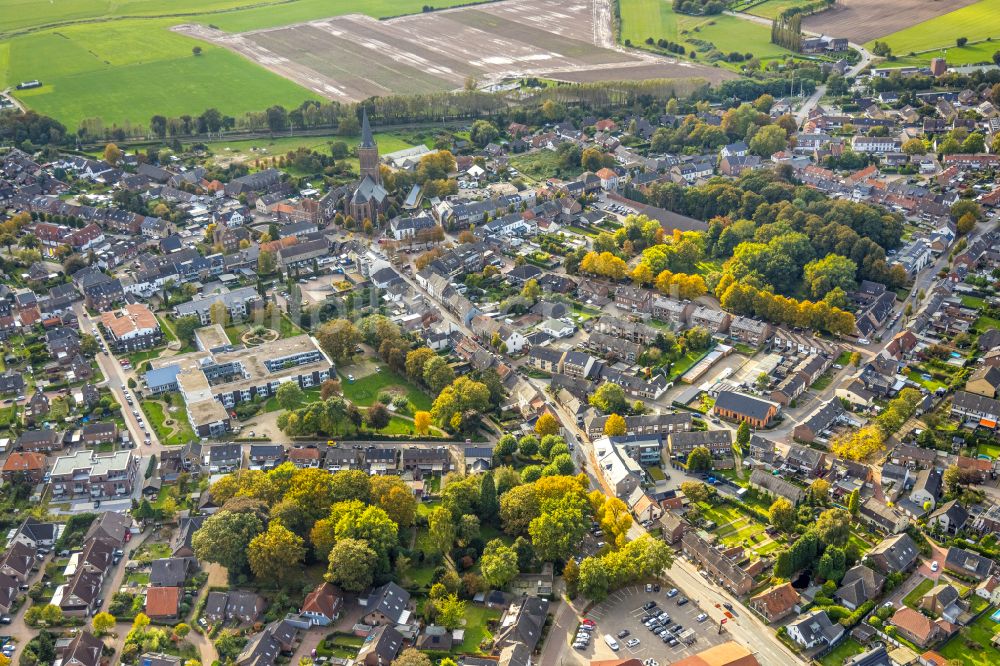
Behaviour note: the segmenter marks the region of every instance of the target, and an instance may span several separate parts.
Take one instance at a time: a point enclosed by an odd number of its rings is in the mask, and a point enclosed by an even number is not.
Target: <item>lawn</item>
[[[298,408],[320,400],[320,388],[310,388],[303,390],[303,398],[292,408]],[[263,412],[270,412],[282,409],[278,403],[276,398],[272,396],[265,402]]]
[[[161,443],[166,446],[179,446],[198,439],[188,420],[186,410],[182,397],[177,393],[173,393],[171,405],[175,410],[170,412],[168,416],[164,411],[164,402],[157,400],[144,400],[140,401],[141,408],[146,415],[148,422],[153,429]],[[167,418],[172,419],[174,423],[168,426],[164,423]]]
[[[909,593],[904,597],[903,601],[904,605],[914,609],[918,608],[922,597],[936,584],[932,579],[924,579]]]
[[[812,390],[821,391],[829,387],[833,380],[834,375],[833,371],[827,371],[820,376],[810,387]]]
[[[994,444],[982,442],[977,446],[977,455],[986,455],[993,459],[1000,457],[1000,444]]]
[[[693,367],[700,360],[708,353],[704,351],[693,351],[688,352],[683,356],[671,365],[670,374],[670,379],[673,380],[681,376]]]
[[[852,638],[847,638],[840,643],[831,651],[818,662],[824,666],[842,666],[845,660],[850,657],[862,653],[865,649],[859,642]]]
[[[130,0],[121,3],[108,0],[62,0],[53,3],[34,0],[0,0],[0,39],[0,89],[37,78],[45,84],[40,88],[16,93],[30,107],[57,118],[73,132],[83,119],[101,117],[106,126],[128,122],[145,124],[154,113],[169,116],[196,115],[211,107],[237,117],[278,103],[291,109],[307,99],[317,99],[315,94],[228,50],[169,31],[171,26],[191,22],[215,25],[225,31],[241,31],[358,12],[378,18],[420,12],[426,3],[417,0],[263,0],[254,3],[246,0]],[[469,3],[465,0],[442,0],[433,5],[437,8]],[[202,47],[202,56],[192,56],[193,46]],[[229,12],[234,6],[251,8]]]
[[[907,377],[911,380],[922,386],[931,392],[935,391],[939,388],[946,388],[947,384],[932,378],[930,380],[924,379],[921,375],[922,373],[915,369],[912,369],[907,372]]]
[[[405,394],[417,410],[429,410],[431,406],[431,398],[419,388],[384,365],[379,364],[381,370],[351,382],[347,381],[346,374],[342,373],[341,382],[343,392],[345,397],[358,406],[369,406],[374,403],[381,392],[387,391],[396,395]]]
[[[479,645],[486,639],[492,637],[487,627],[487,623],[492,620],[497,620],[501,617],[499,611],[469,604],[466,608],[465,615],[465,633],[463,642],[452,650],[454,652],[468,654],[476,654],[481,652]]]
[[[879,40],[887,43],[897,56],[906,56],[910,53],[943,48],[947,48],[947,59],[950,65],[991,60],[992,53],[997,50],[995,45],[990,43],[969,45],[963,48],[956,48],[955,39],[965,37],[971,42],[1000,37],[1000,0],[979,0],[981,1],[942,15],[889,35]],[[920,55],[927,58],[934,57],[934,52]]]
[[[981,333],[992,328],[996,328],[1000,329],[1000,320],[989,317],[984,315],[979,317],[973,324],[973,328],[977,331]]]
[[[991,640],[997,628],[997,624],[990,617],[990,612],[986,611],[962,633],[967,633],[967,639],[979,646],[972,650],[965,642],[965,638],[960,634],[954,637],[937,651],[943,656],[950,660],[956,660],[967,666],[985,666],[1000,663],[1000,650],[991,646]]]
[[[360,137],[342,137],[331,134],[327,136],[285,136],[266,139],[223,140],[205,143],[209,151],[215,155],[228,158],[237,157],[248,159],[264,155],[281,155],[299,148],[315,150],[325,153],[329,153],[329,146],[335,142],[344,142],[350,149],[360,142]],[[398,133],[376,133],[374,137],[382,153],[388,153],[411,147],[415,145]]]
[[[726,546],[734,546],[741,545],[751,548],[761,556],[775,551],[781,546],[770,538],[765,531],[765,526],[758,523],[735,508],[724,504],[713,506],[701,503],[702,515],[717,524],[715,532],[720,542]]]
[[[979,309],[984,307],[985,303],[984,299],[975,296],[963,295],[961,298],[961,302],[963,306],[971,308]]]
[[[548,149],[542,149],[513,156],[510,161],[510,165],[520,171],[523,176],[536,181],[540,181],[553,176],[565,178],[574,178],[582,172],[582,167],[564,168],[560,163],[560,158],[556,152]]]
[[[292,322],[286,315],[282,314],[279,320],[279,326],[278,333],[280,339],[292,337],[305,333],[301,328]],[[241,338],[242,334],[251,328],[254,325],[246,323],[238,323],[226,327],[225,331],[231,343],[235,345],[243,344]]]

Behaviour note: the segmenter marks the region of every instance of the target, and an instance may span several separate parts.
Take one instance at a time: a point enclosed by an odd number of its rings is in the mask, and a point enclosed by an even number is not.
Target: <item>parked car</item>
[[[617,634],[617,638],[622,639],[623,639],[629,636],[630,632],[628,630],[622,629],[624,630],[620,630]]]
[[[669,598],[672,598],[678,595],[678,591],[676,588],[672,588],[667,592],[666,596]]]
[[[626,646],[630,648],[634,648],[640,644],[640,640],[636,638],[631,638],[633,639],[629,639],[626,643]]]
[[[688,603],[689,599],[687,597],[683,596],[679,598],[677,602],[678,606],[682,606]]]
[[[707,614],[703,613],[700,613],[696,618],[697,622],[703,622],[707,620],[708,618]]]

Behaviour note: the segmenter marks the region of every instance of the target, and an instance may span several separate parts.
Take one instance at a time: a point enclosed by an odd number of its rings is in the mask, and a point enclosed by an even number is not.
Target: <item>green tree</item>
[[[490,470],[483,474],[480,483],[479,506],[479,514],[485,523],[490,524],[495,524],[499,514],[499,501],[492,471]]]
[[[456,536],[456,527],[452,512],[443,507],[437,507],[431,511],[428,517],[428,530],[431,541],[436,551],[445,555],[450,552]]]
[[[532,520],[541,513],[541,504],[535,486],[531,484],[525,484],[511,488],[500,496],[500,516],[504,531],[510,535],[515,536],[526,532]]]
[[[855,489],[849,494],[847,504],[849,513],[853,516],[857,516],[860,506],[860,494],[858,489]]]
[[[784,532],[790,532],[795,526],[797,515],[791,502],[785,498],[779,496],[771,505],[768,513],[771,524],[775,527]]]
[[[423,381],[433,392],[438,393],[442,391],[454,381],[455,377],[454,371],[445,359],[438,356],[436,356],[427,360],[424,366]]]
[[[280,583],[299,569],[306,553],[303,539],[286,528],[279,522],[272,520],[267,530],[250,541],[247,556],[251,571],[258,578],[272,578]]]
[[[380,402],[374,402],[368,409],[365,415],[365,421],[370,428],[379,431],[387,427],[391,421],[391,417],[385,405]]]
[[[500,437],[495,446],[493,455],[496,460],[500,462],[507,460],[517,451],[517,440],[515,436],[509,433]]]
[[[350,592],[361,592],[369,588],[373,582],[378,557],[374,550],[364,540],[349,538],[345,538],[337,541],[330,552],[327,579]]]
[[[218,563],[234,573],[245,571],[247,567],[247,553],[250,542],[264,530],[264,523],[257,514],[249,512],[236,512],[223,510],[206,519],[202,526],[192,535],[192,546],[195,554],[199,560]]]
[[[688,471],[694,472],[702,472],[712,470],[712,457],[707,447],[701,446],[696,446],[688,455],[686,464]]]
[[[749,148],[751,152],[764,158],[768,158],[775,153],[784,149],[787,145],[787,135],[784,129],[777,125],[767,125],[758,130],[749,143]]]
[[[536,556],[543,561],[563,561],[573,554],[586,533],[590,518],[579,503],[575,502],[573,495],[566,495],[558,503],[531,521],[528,530]]]
[[[590,396],[589,403],[593,406],[605,413],[627,413],[628,405],[623,389],[619,386],[610,382],[605,382]]]
[[[609,590],[609,579],[607,570],[601,558],[593,557],[586,557],[579,565],[579,578],[577,587],[580,594],[594,601],[601,601],[606,598]]]
[[[518,442],[518,450],[521,455],[528,457],[533,457],[538,453],[539,445],[539,440],[535,437],[531,435],[523,435]]]
[[[462,625],[465,615],[467,603],[458,599],[457,595],[451,594],[445,598],[435,602],[438,612],[438,622],[447,629],[453,630]]]
[[[343,362],[351,358],[357,345],[361,338],[360,333],[353,323],[344,319],[337,319],[323,323],[318,329],[315,334],[320,345],[336,362]]]
[[[275,396],[278,403],[284,410],[292,410],[299,406],[304,399],[305,395],[297,382],[284,382],[278,387]]]
[[[407,376],[413,380],[422,383],[424,380],[424,369],[428,361],[436,356],[435,352],[431,349],[427,347],[421,347],[407,353],[405,365]]]
[[[749,445],[750,437],[751,436],[749,422],[745,420],[740,422],[740,424],[737,430],[736,437],[736,442],[743,450]]]
[[[830,291],[838,287],[847,292],[853,291],[856,287],[857,264],[846,257],[835,254],[828,254],[825,258],[813,260],[804,266],[804,278],[814,299],[821,299]]]
[[[487,543],[480,559],[481,572],[484,580],[493,588],[501,589],[515,577],[519,574],[517,553],[513,548],[506,545],[499,539],[495,539]]]
[[[843,547],[847,544],[850,534],[850,514],[845,510],[833,508],[822,512],[817,520],[815,528],[817,536],[824,544]]]

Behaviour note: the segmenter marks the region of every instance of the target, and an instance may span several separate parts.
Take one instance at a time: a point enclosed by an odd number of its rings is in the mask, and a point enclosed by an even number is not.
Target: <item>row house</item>
[[[668,434],[667,441],[670,457],[678,461],[685,461],[690,453],[697,447],[706,447],[713,458],[721,459],[733,456],[732,443],[732,432],[726,429],[710,431],[681,431]]]
[[[990,429],[996,429],[998,421],[1000,421],[1000,401],[988,397],[965,391],[957,391],[952,399],[951,416],[963,419],[966,424],[973,424]]]
[[[717,310],[702,306],[698,306],[690,315],[690,325],[703,327],[713,334],[724,334],[729,330],[732,319],[731,315],[721,310]]]
[[[714,547],[694,532],[688,531],[681,539],[683,554],[707,571],[713,580],[717,580],[724,587],[737,596],[742,596],[749,592],[753,585],[753,577],[740,567],[739,562],[743,556],[743,548],[730,549],[725,551]]]
[[[773,330],[773,326],[765,322],[749,318],[738,316],[732,319],[729,329],[729,335],[736,342],[745,344],[754,348],[759,348],[769,339]]]
[[[625,416],[626,434],[631,436],[656,435],[667,437],[673,433],[690,432],[694,417],[688,412],[681,412],[677,413],[653,414]],[[587,433],[592,441],[604,435],[604,429],[608,416],[595,416],[587,422],[586,427]]]
[[[623,360],[631,363],[635,362],[643,352],[644,348],[639,344],[601,333],[592,333],[585,344],[586,348],[607,358],[617,360]]]
[[[595,332],[620,338],[645,346],[653,344],[660,333],[658,329],[640,322],[634,322],[610,316],[602,316],[594,327]]]
[[[614,302],[619,308],[633,312],[646,313],[650,313],[652,302],[652,291],[627,285],[618,287],[614,293]]]
[[[752,471],[750,479],[750,486],[769,496],[779,496],[789,500],[792,504],[796,505],[805,498],[805,491],[800,487],[780,477],[767,472],[762,469],[756,469]]]
[[[652,314],[653,318],[668,324],[675,330],[680,330],[686,327],[695,308],[694,304],[686,300],[682,301],[661,296],[657,296],[652,303]]]

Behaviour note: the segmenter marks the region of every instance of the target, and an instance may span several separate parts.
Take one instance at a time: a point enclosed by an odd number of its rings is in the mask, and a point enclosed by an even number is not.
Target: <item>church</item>
[[[359,161],[361,181],[345,203],[345,214],[353,217],[359,224],[368,219],[376,225],[379,214],[385,211],[388,201],[388,194],[382,183],[380,169],[378,148],[374,140],[368,117],[367,110],[363,110],[361,141],[357,150]]]

